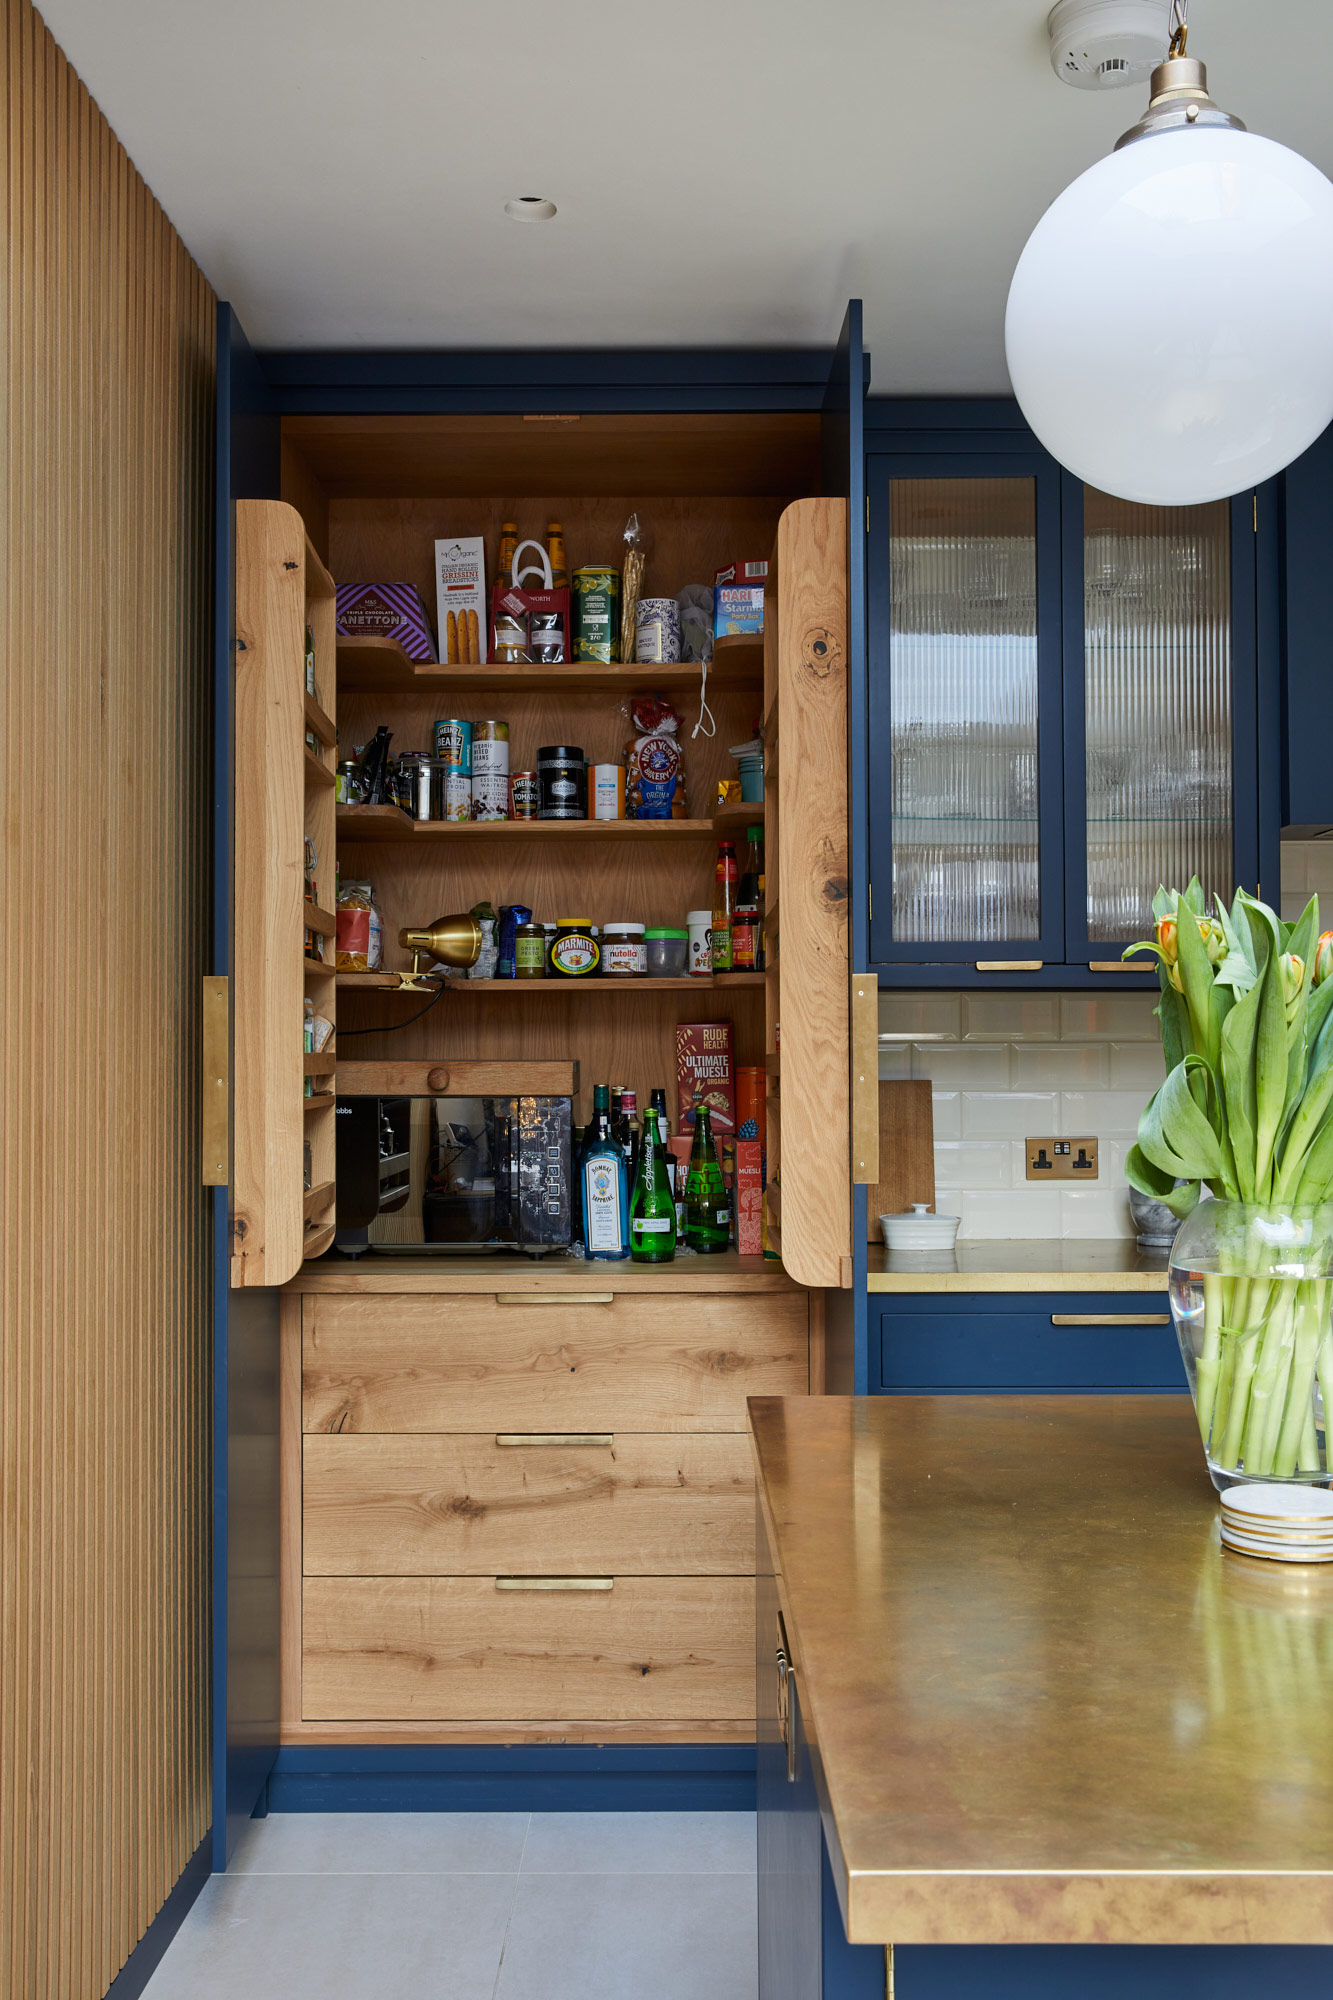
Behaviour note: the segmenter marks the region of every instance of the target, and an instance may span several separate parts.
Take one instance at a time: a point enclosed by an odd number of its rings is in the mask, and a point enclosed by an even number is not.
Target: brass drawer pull
[[[1146,963],[1141,960],[1131,961],[1090,961],[1089,970],[1096,973],[1134,972],[1157,974],[1157,964],[1151,961]]]
[[[499,1292],[495,1295],[498,1306],[544,1306],[611,1305],[615,1299],[612,1292],[554,1292]]]
[[[517,1433],[513,1434],[496,1434],[495,1442],[498,1447],[592,1447],[611,1448],[614,1444],[614,1433]]]
[[[975,969],[982,973],[1014,973],[1038,971],[1044,969],[1044,960],[1031,960],[997,961],[975,961]]]
[[[1052,1326],[1104,1326],[1109,1327],[1124,1326],[1168,1326],[1171,1322],[1169,1313],[1151,1314],[1051,1314]]]
[[[781,1644],[777,1650],[777,1705],[780,1736],[786,1751],[786,1775],[789,1783],[795,1783],[798,1775],[797,1762],[797,1682],[796,1671]]]
[[[497,1591],[595,1592],[610,1592],[614,1586],[614,1577],[544,1576],[504,1576],[494,1578]]]

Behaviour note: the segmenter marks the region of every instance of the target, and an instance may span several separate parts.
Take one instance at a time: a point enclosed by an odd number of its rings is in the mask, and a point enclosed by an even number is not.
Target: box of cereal
[[[732,1023],[723,1021],[677,1025],[676,1035],[678,1098],[679,1131],[693,1133],[697,1104],[707,1103],[721,1159],[723,1142],[735,1136],[735,1088]]]

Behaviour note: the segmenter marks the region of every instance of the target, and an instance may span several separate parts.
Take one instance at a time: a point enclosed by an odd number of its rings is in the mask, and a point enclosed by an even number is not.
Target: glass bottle
[[[732,967],[737,971],[751,971],[759,969],[762,916],[760,884],[763,872],[762,844],[763,830],[762,826],[752,825],[747,830],[747,855],[744,869],[740,876],[733,933]]]
[[[728,972],[733,969],[733,928],[737,904],[738,866],[733,842],[724,839],[719,845],[715,873],[712,921],[712,960],[714,972]]]
[[[551,567],[553,589],[569,588],[569,580],[562,523],[552,519],[547,525],[546,550]]]
[[[727,1251],[730,1243],[730,1207],[724,1180],[712,1138],[710,1113],[704,1105],[697,1107],[693,1142],[686,1183],[686,1243],[691,1250],[705,1254]]]
[[[583,1152],[580,1171],[585,1253],[590,1260],[615,1261],[626,1258],[629,1248],[627,1191],[624,1155],[611,1130],[608,1087],[594,1087],[594,1116],[590,1135]]]
[[[674,1259],[676,1243],[676,1217],[674,1201],[668,1182],[667,1155],[657,1112],[650,1108],[645,1121],[630,1213],[630,1248],[633,1261],[652,1264],[666,1263]]]
[[[517,522],[505,521],[501,523],[500,540],[497,561],[496,582],[505,589],[512,585],[514,559],[517,547],[518,533]]]
[[[637,1176],[642,1136],[637,1110],[637,1091],[624,1087],[621,1096],[622,1122],[620,1136],[626,1162],[627,1184],[632,1191]]]

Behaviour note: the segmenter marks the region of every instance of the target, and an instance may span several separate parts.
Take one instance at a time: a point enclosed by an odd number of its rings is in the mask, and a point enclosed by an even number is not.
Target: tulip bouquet
[[[1152,951],[1159,961],[1159,1019],[1167,1076],[1144,1110],[1126,1168],[1131,1185],[1185,1217],[1195,1211],[1203,1188],[1235,1209],[1207,1211],[1218,1256],[1202,1260],[1202,1303],[1191,1327],[1189,1352],[1197,1417],[1211,1464],[1232,1475],[1309,1478],[1322,1472],[1315,1387],[1333,1412],[1333,1209],[1319,1213],[1333,1198],[1333,932],[1320,933],[1316,898],[1293,925],[1245,890],[1210,911],[1197,878],[1183,892],[1160,890],[1154,900],[1155,936],[1126,952]],[[1184,1231],[1173,1254],[1173,1306],[1181,1323],[1176,1284]]]

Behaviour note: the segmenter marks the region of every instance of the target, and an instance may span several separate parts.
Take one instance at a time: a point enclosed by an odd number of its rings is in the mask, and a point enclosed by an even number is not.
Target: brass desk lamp
[[[474,965],[479,957],[483,940],[480,925],[470,913],[442,917],[426,929],[401,929],[398,935],[400,946],[413,952],[412,973],[402,976],[399,990],[428,992],[436,990],[436,986],[424,976],[424,967],[431,961],[463,970]]]

